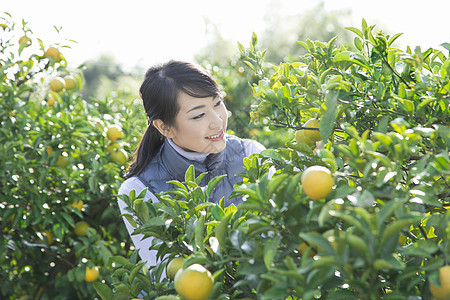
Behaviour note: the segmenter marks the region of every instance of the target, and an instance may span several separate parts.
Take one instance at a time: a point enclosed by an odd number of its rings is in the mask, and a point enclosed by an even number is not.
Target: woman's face
[[[196,98],[181,92],[178,98],[178,102],[180,109],[176,117],[176,126],[171,126],[165,137],[172,138],[173,142],[185,151],[189,151],[205,153],[217,153],[223,150],[226,144],[225,135],[227,128],[227,121],[228,115],[227,110],[221,98],[218,97]]]

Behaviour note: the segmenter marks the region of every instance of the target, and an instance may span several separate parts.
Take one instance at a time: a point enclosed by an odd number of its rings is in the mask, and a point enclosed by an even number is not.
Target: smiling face
[[[186,151],[205,153],[217,153],[223,150],[226,144],[225,135],[227,127],[227,120],[228,116],[226,108],[221,98],[216,97],[196,98],[181,92],[178,97],[178,104],[180,108],[176,118],[176,126],[166,126],[159,120],[155,120],[154,124],[165,137],[171,138],[176,145]]]

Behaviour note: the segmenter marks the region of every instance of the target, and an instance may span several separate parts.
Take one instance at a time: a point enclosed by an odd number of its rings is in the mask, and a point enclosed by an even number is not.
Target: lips
[[[214,141],[221,141],[224,137],[224,132],[222,129],[218,134],[214,135],[213,135],[206,137],[207,140]]]

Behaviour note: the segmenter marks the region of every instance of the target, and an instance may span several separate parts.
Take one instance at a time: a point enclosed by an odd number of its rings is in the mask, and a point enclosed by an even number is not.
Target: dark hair
[[[146,72],[145,77],[139,91],[147,117],[149,124],[134,154],[135,160],[129,167],[125,178],[129,178],[142,172],[160,148],[164,141],[164,136],[151,124],[153,120],[159,119],[169,126],[176,126],[175,119],[179,111],[178,98],[181,91],[191,96],[197,98],[215,97],[220,96],[220,90],[216,82],[208,72],[201,68],[193,64],[186,62],[172,60],[166,63],[153,66]]]

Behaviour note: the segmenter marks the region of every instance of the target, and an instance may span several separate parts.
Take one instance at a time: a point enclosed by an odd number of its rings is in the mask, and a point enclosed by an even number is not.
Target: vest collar
[[[218,153],[213,153],[209,154],[207,153],[189,152],[185,151],[176,145],[169,139],[165,139],[164,143],[161,149],[162,162],[165,166],[173,179],[183,182],[185,178],[184,176],[187,169],[190,165],[194,165],[195,173],[196,178],[202,173],[207,172],[215,176],[212,172],[220,167],[224,161],[225,155],[225,149]]]
[[[197,161],[201,163],[203,163],[208,155],[210,155],[208,153],[190,152],[184,150],[174,143],[172,139],[168,138],[167,141],[172,148],[181,155],[189,160],[193,161]]]

